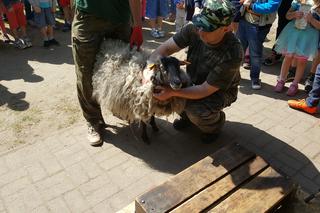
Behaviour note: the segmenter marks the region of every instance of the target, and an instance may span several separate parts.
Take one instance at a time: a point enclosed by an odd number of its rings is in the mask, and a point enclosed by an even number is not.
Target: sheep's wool
[[[136,120],[148,121],[152,115],[161,116],[167,116],[174,112],[180,113],[183,109],[185,104],[184,100],[175,98],[164,102],[155,100],[152,95],[154,87],[150,80],[148,83],[142,84],[142,75],[141,73],[146,62],[148,55],[146,52],[142,51],[130,50],[129,45],[123,42],[115,40],[107,40],[102,43],[101,49],[97,56],[97,60],[94,68],[93,83],[93,96],[100,105],[103,114],[110,112],[118,118],[132,122]]]

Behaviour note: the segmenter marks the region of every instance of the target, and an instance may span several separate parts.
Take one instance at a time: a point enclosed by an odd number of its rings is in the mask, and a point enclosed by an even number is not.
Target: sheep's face
[[[162,83],[162,85],[170,85],[171,88],[175,90],[177,90],[181,89],[182,85],[182,81],[180,77],[180,72],[181,72],[180,68],[180,64],[179,60],[174,57],[163,57],[159,60],[161,61],[160,67],[160,71]]]

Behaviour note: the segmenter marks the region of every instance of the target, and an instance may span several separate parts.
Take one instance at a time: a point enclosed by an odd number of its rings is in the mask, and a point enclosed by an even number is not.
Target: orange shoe
[[[299,100],[288,100],[288,105],[292,108],[301,110],[306,112],[310,114],[315,114],[317,111],[317,107],[309,107],[306,102],[305,99],[301,99]]]

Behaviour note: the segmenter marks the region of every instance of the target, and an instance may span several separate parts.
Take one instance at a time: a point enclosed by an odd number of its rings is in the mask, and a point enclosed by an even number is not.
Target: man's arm
[[[206,81],[202,84],[180,89],[181,90],[174,90],[168,87],[164,88],[165,87],[158,87],[159,90],[160,88],[160,93],[154,93],[154,97],[160,100],[166,100],[172,97],[179,97],[187,99],[193,99],[193,100],[205,98],[205,97],[209,96],[219,90],[220,89],[216,87],[209,84]]]
[[[164,56],[168,56],[172,54],[181,50],[181,49],[175,42],[172,37],[160,45],[157,49],[153,51],[149,58],[149,61],[154,62],[158,61],[159,59],[160,58]]]
[[[132,15],[133,21],[133,27],[138,26],[142,26],[141,13],[141,5],[140,0],[129,0],[130,7]]]

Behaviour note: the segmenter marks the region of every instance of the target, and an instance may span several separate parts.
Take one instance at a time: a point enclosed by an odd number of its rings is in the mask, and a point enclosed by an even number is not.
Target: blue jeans
[[[263,43],[266,37],[270,30],[271,26],[272,25],[261,26],[255,25],[250,23],[243,19],[240,19],[239,23],[239,27],[237,32],[237,36],[241,42],[242,46],[245,51],[249,45],[250,61],[251,66],[250,73],[250,78],[254,81],[259,79],[262,60],[263,47]]]
[[[318,65],[317,68],[315,75],[314,82],[313,80],[313,85],[312,89],[309,93],[309,95],[307,99],[306,100],[308,106],[310,107],[314,107],[318,105],[319,104],[320,96],[320,65]]]

